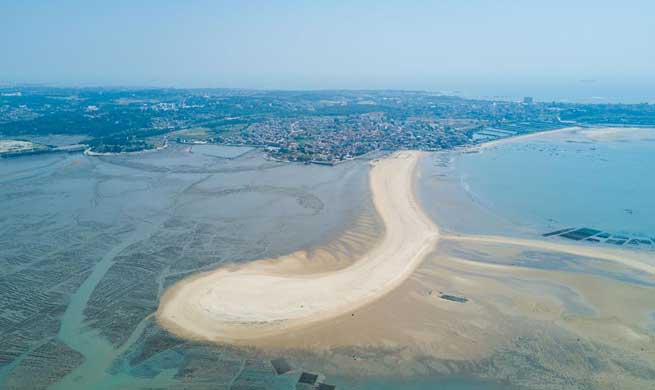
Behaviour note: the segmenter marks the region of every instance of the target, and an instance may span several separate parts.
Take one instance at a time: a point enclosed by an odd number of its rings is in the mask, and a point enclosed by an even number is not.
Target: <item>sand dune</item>
[[[384,226],[383,236],[377,244],[349,267],[334,271],[313,273],[298,272],[296,260],[293,267],[286,266],[291,259],[282,258],[257,261],[236,269],[224,268],[182,280],[165,292],[156,316],[162,325],[175,333],[188,337],[217,341],[232,342],[246,341],[282,333],[346,314],[375,300],[397,287],[414,271],[426,254],[433,250],[438,239],[438,229],[420,208],[414,197],[413,178],[419,152],[399,152],[390,157],[377,161],[371,171],[370,184],[374,204]]]

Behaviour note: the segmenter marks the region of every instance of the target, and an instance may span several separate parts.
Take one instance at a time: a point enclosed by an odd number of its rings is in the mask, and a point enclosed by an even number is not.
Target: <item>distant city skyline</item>
[[[447,92],[469,97],[511,97],[532,96],[539,100],[655,102],[655,3],[646,0],[551,2],[471,1],[286,1],[143,1],[136,3],[125,1],[98,4],[76,0],[49,2],[31,0],[0,5],[0,48],[0,83],[15,84],[29,83],[74,86],[212,87],[266,89],[403,89]]]

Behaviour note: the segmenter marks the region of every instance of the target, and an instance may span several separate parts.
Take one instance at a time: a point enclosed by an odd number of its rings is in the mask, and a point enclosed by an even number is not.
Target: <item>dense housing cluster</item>
[[[534,102],[530,97],[520,101],[476,100],[425,92],[389,91],[277,91],[149,89],[145,90],[95,89],[0,88],[0,136],[13,139],[44,134],[72,134],[86,137],[86,143],[94,152],[107,153],[133,152],[162,146],[169,139],[182,143],[215,143],[259,146],[265,148],[273,158],[292,161],[332,163],[356,157],[373,151],[403,149],[438,150],[500,137],[573,125],[610,124],[655,125],[655,106],[648,104],[582,104]]]

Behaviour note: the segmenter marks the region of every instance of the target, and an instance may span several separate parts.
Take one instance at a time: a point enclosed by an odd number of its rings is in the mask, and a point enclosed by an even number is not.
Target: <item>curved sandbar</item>
[[[369,180],[374,204],[385,228],[382,238],[371,250],[349,267],[331,272],[307,274],[285,265],[285,258],[253,262],[236,269],[222,268],[182,280],[165,292],[156,317],[163,326],[177,334],[189,337],[224,342],[244,342],[274,335],[346,314],[375,300],[401,284],[416,268],[427,254],[434,249],[439,236],[437,227],[424,213],[416,201],[413,192],[413,178],[419,153],[403,151],[376,162],[371,171]]]

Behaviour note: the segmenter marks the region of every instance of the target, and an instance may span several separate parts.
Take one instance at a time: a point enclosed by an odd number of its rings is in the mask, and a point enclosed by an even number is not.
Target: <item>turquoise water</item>
[[[582,139],[581,134],[554,138],[530,139],[504,144],[472,154],[461,154],[452,161],[463,186],[476,203],[514,224],[525,226],[540,231],[551,228],[587,226],[610,232],[650,237],[655,237],[655,152],[655,143],[651,140],[607,141],[598,142]]]

